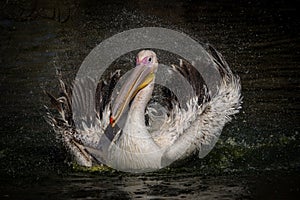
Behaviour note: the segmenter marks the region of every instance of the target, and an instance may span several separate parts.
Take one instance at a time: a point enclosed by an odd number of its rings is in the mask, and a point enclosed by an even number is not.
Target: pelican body
[[[95,100],[95,105],[90,113],[81,116],[79,122],[74,116],[74,105],[83,107],[88,106],[88,102],[83,103],[87,96],[84,84],[76,83],[72,90],[77,92],[78,96],[72,96],[72,92],[60,78],[61,96],[57,98],[48,93],[52,103],[61,114],[57,117],[48,111],[48,120],[76,160],[78,164],[85,166],[104,164],[116,169],[124,171],[136,172],[153,171],[168,166],[173,162],[189,156],[195,152],[199,152],[199,157],[204,157],[214,146],[225,124],[231,120],[231,116],[239,112],[241,105],[241,89],[239,77],[233,74],[221,55],[209,45],[210,54],[222,77],[220,85],[216,93],[212,96],[199,77],[197,70],[189,63],[181,60],[179,65],[173,65],[172,70],[178,72],[188,80],[195,92],[194,96],[186,100],[185,107],[179,105],[174,95],[169,95],[170,106],[165,109],[162,117],[157,117],[155,108],[148,105],[153,93],[156,74],[158,67],[158,60],[156,54],[150,50],[144,50],[139,52],[136,58],[136,66],[122,85],[117,95],[113,96],[112,91],[120,77],[119,71],[112,73],[109,81],[101,81],[97,83],[95,96],[89,96]],[[92,82],[94,80],[86,80]]]

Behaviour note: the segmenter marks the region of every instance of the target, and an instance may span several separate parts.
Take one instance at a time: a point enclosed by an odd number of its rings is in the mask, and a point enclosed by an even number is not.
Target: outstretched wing
[[[81,165],[87,166],[91,166],[94,162],[98,162],[102,160],[101,156],[103,156],[101,150],[105,151],[105,145],[111,141],[107,141],[107,139],[110,134],[114,134],[113,131],[105,130],[109,123],[111,94],[116,83],[120,76],[120,72],[117,71],[112,74],[108,80],[103,80],[99,82],[87,77],[79,80],[75,80],[73,84],[72,90],[62,81],[61,74],[58,72],[58,77],[60,84],[60,94],[58,98],[46,92],[50,99],[52,106],[59,112],[58,116],[48,111],[47,114],[47,122],[53,126],[54,130],[74,156],[76,161]],[[95,154],[96,151],[99,154]]]
[[[216,93],[212,97],[210,94],[200,75],[192,65],[184,61],[180,61],[179,66],[174,66],[174,70],[178,71],[188,80],[195,92],[195,96],[187,100],[187,108],[181,108],[176,102],[169,116],[165,117],[164,122],[159,131],[153,132],[153,137],[157,144],[166,150],[162,160],[164,167],[173,161],[191,154],[194,150],[199,150],[199,156],[204,157],[214,146],[225,124],[226,123],[231,120],[231,116],[239,112],[241,101],[241,96],[240,91],[241,89],[239,77],[234,75],[220,53],[216,51],[213,47],[208,45],[208,54],[215,67],[219,71],[221,78],[220,84]]]

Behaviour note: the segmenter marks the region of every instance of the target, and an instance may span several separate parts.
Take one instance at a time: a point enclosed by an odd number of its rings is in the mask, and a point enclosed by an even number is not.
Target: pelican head
[[[130,101],[135,97],[138,92],[147,86],[154,81],[156,72],[158,67],[158,63],[156,54],[152,51],[148,50],[142,50],[137,54],[136,61],[136,65],[133,71],[122,87],[119,94],[116,99],[112,107],[112,111],[110,119],[110,123],[113,128],[122,115],[126,106],[128,106]]]

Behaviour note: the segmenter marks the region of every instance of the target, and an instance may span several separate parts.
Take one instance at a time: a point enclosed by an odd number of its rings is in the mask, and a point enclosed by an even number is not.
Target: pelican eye
[[[152,58],[150,56],[148,59],[149,64],[152,60]]]

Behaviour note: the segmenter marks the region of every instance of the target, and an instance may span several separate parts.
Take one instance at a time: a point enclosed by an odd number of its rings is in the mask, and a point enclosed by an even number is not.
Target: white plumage
[[[214,146],[225,124],[231,120],[231,116],[239,112],[241,101],[241,89],[239,76],[234,75],[222,57],[217,51],[210,47],[211,58],[218,68],[222,78],[220,85],[216,93],[212,97],[204,83],[200,89],[198,75],[192,65],[181,60],[179,66],[174,65],[171,70],[179,72],[186,78],[195,90],[195,96],[187,100],[185,107],[177,103],[173,95],[169,96],[170,106],[158,109],[153,102],[149,103],[154,88],[155,76],[158,65],[156,54],[152,51],[146,50],[140,52],[137,57],[137,65],[135,70],[124,84],[115,100],[111,96],[112,91],[107,89],[114,85],[121,75],[119,71],[112,74],[109,81],[96,84],[91,79],[87,79],[80,83],[74,84],[73,91],[80,95],[72,98],[72,93],[61,80],[62,95],[56,99],[48,93],[52,103],[60,113],[59,118],[48,112],[48,120],[80,165],[90,166],[102,163],[119,170],[139,172],[160,169],[179,159],[185,158],[197,150],[200,157],[204,157]],[[86,113],[79,113],[80,118],[74,119],[74,112],[86,111]],[[96,106],[89,103],[91,99],[95,100]],[[89,84],[92,89],[83,88]],[[79,107],[78,111],[74,111],[74,106]],[[117,127],[122,120],[124,124]],[[96,96],[90,91],[96,91]],[[124,112],[128,107],[128,113]],[[147,114],[147,120],[144,119]]]

